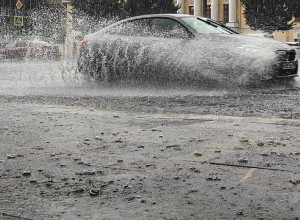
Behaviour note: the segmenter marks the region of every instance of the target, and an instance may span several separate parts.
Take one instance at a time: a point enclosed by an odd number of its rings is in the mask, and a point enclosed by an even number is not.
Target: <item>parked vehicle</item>
[[[186,79],[193,79],[201,81],[205,79],[221,80],[229,83],[234,81],[244,83],[264,80],[285,78],[293,78],[297,76],[298,66],[296,51],[288,45],[272,39],[263,38],[241,35],[211,19],[191,15],[175,14],[157,14],[134,17],[120,21],[94,33],[87,35],[80,43],[80,52],[78,62],[78,70],[87,77],[106,82],[124,81],[129,79],[143,81],[151,79],[159,82],[163,82],[177,78],[183,82]]]
[[[35,58],[52,59],[59,59],[61,58],[61,54],[59,48],[59,47],[43,41],[35,40],[31,41],[25,40],[20,40],[15,42],[14,42],[5,46],[2,48],[0,48],[0,58],[3,59],[13,60],[18,59],[23,59],[27,58],[31,59]]]

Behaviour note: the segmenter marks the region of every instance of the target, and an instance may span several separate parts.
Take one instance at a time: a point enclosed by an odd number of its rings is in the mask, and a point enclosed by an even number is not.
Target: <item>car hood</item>
[[[258,37],[252,36],[248,36],[237,34],[208,34],[204,35],[202,34],[198,34],[195,39],[208,38],[212,38],[215,43],[222,47],[222,45],[232,45],[236,47],[243,48],[254,48],[265,49],[274,51],[279,50],[288,50],[292,49],[290,46],[279,41],[273,39]]]

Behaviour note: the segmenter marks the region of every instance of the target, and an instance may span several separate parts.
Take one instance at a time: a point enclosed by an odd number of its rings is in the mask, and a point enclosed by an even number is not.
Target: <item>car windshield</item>
[[[229,32],[218,25],[214,23],[206,22],[195,17],[185,17],[187,18],[182,18],[182,21],[185,23],[198,33],[214,33],[225,34],[223,33],[229,34]]]

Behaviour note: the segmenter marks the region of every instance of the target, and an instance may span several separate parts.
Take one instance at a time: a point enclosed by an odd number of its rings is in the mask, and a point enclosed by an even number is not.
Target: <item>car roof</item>
[[[98,31],[90,34],[86,35],[86,37],[91,37],[98,34],[98,33],[114,27],[120,24],[132,21],[141,19],[154,18],[172,18],[177,20],[181,18],[186,18],[188,17],[193,18],[197,18],[202,20],[206,22],[209,21],[209,22],[217,24],[222,27],[228,30],[229,33],[232,33],[239,34],[233,30],[229,29],[225,26],[209,18],[204,17],[200,16],[191,15],[187,14],[146,14],[148,15],[144,15],[136,16],[121,20],[105,27]]]
[[[147,18],[174,18],[174,19],[190,17],[191,18],[197,18],[202,20],[206,22],[207,21],[217,24],[228,30],[229,32],[233,33],[238,34],[236,31],[229,29],[224,25],[221,24],[216,21],[209,18],[200,16],[185,14],[149,14],[147,15],[143,15],[131,17],[120,21],[113,24],[107,27],[111,27],[119,24],[122,23],[135,20]]]
[[[207,18],[199,16],[190,15],[186,14],[150,14],[146,15],[143,15],[131,17],[126,19],[122,20],[122,22],[127,21],[138,19],[145,18],[149,18],[162,17],[173,18],[190,17],[198,17],[203,19],[207,19]]]
[[[206,21],[211,19],[204,17],[192,15],[184,14],[146,14],[148,15],[144,15],[136,16],[121,20],[106,27],[103,29],[106,29],[120,24],[123,23],[136,20],[148,18],[172,18],[176,19],[185,17],[189,17],[200,18],[202,20]],[[212,20],[214,23],[215,21]]]

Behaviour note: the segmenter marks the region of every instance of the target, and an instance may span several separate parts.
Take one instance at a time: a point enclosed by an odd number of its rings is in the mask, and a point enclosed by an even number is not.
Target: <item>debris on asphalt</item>
[[[24,170],[26,171],[23,171],[22,175],[26,177],[31,176],[31,172],[28,170]]]
[[[203,97],[202,91],[195,91],[201,95],[171,98],[155,97],[156,105],[165,105],[166,113],[162,112],[157,115],[147,108],[143,113],[127,111],[130,107],[143,108],[144,105],[127,106],[127,102],[142,99],[139,95],[131,97],[122,103],[122,108],[127,114],[114,112],[111,98],[93,97],[92,105],[96,112],[85,112],[79,106],[87,104],[85,98],[49,97],[49,104],[42,97],[18,98],[21,103],[12,105],[2,101],[1,114],[5,115],[1,119],[0,132],[6,126],[17,135],[15,140],[11,136],[3,138],[0,157],[1,196],[2,202],[0,209],[33,219],[88,219],[100,217],[154,219],[205,219],[205,217],[213,219],[230,219],[266,217],[272,219],[294,218],[298,215],[296,204],[289,205],[288,201],[293,201],[295,193],[299,191],[300,181],[298,176],[290,176],[299,174],[299,120],[280,121],[276,119],[279,110],[290,104],[298,113],[299,94],[293,98],[287,97],[283,99],[284,105],[270,95],[264,100],[276,107],[265,110],[259,106],[267,106],[260,99],[261,95],[251,97],[251,104],[246,107],[260,109],[257,117],[248,117],[242,104],[238,104],[242,111],[235,107],[227,107],[244,101],[244,95],[214,97],[213,106],[211,97]],[[173,115],[168,113],[169,105],[180,102],[184,103],[185,99],[192,99],[194,104],[183,107]],[[11,121],[5,116],[15,111],[20,111],[22,120],[11,129]],[[217,120],[206,115],[206,111],[214,114],[217,109],[220,113]],[[35,99],[40,100],[50,105],[31,105]],[[99,105],[112,107],[109,111],[98,110]],[[16,154],[15,160],[8,160],[7,155]],[[6,97],[10,104],[16,97]],[[121,119],[113,119],[113,115],[120,115]],[[245,134],[247,141],[239,142]],[[51,116],[52,121],[43,120]],[[69,99],[67,108],[64,101]],[[232,125],[238,122],[239,128]],[[208,209],[199,209],[200,205]],[[249,170],[256,170],[253,175]],[[32,137],[38,137],[33,142]],[[26,169],[28,173],[21,173]]]
[[[293,178],[288,181],[294,185],[296,185],[300,184],[300,179],[295,179]]]
[[[259,141],[256,141],[257,146],[262,147],[266,144],[262,141],[258,140]]]
[[[33,179],[32,178],[29,182],[32,184],[37,184],[38,183],[37,180]]]
[[[167,150],[169,148],[177,148],[181,147],[177,144],[170,144],[172,145],[168,145],[166,146]]]
[[[213,176],[215,177],[207,177],[206,180],[209,181],[219,181],[222,179],[218,176]]]
[[[122,139],[117,139],[113,141],[115,142],[113,143],[123,143]]]
[[[95,197],[93,196],[98,196],[100,193],[100,189],[91,189],[89,192],[90,196]]]
[[[199,157],[201,157],[203,154],[199,152],[195,152],[194,155],[194,156]]]
[[[103,139],[99,136],[95,136],[95,140],[101,141]]]
[[[237,212],[237,215],[242,216],[244,216],[244,211],[241,211]]]
[[[86,169],[82,172],[77,172],[76,175],[96,175],[96,170],[94,169]]]
[[[9,154],[8,156],[7,154],[7,159],[16,159],[17,156],[14,154]]]
[[[241,143],[249,143],[249,141],[246,137],[242,137],[240,140]]]
[[[201,171],[195,167],[191,167],[188,169],[192,172],[196,173],[200,173]]]
[[[248,158],[239,158],[238,161],[240,163],[248,163],[249,162]]]

